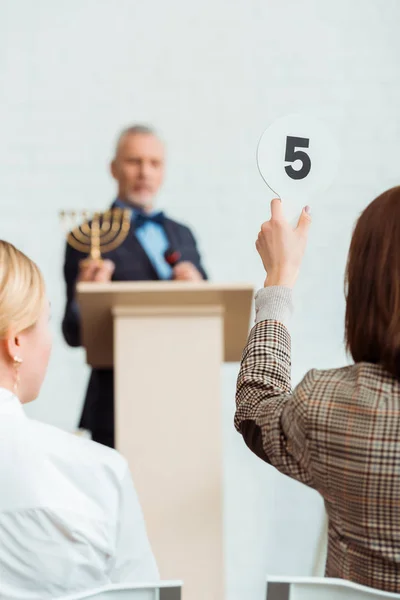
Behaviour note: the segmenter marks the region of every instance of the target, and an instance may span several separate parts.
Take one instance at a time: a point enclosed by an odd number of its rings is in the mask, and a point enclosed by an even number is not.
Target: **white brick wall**
[[[327,194],[313,202],[314,220],[308,254],[297,290],[297,310],[293,328],[294,383],[311,367],[337,366],[345,361],[342,343],[343,306],[342,277],[350,230],[357,214],[377,193],[399,181],[400,91],[398,22],[400,7],[398,0],[302,0],[205,0],[198,2],[180,0],[135,2],[131,0],[0,0],[0,236],[14,242],[38,261],[47,279],[53,310],[55,345],[50,371],[40,399],[28,409],[31,415],[67,429],[74,428],[80,409],[87,374],[81,351],[66,348],[59,333],[65,295],[61,275],[63,245],[56,212],[63,208],[107,206],[115,191],[107,167],[116,133],[125,124],[143,120],[158,126],[168,143],[168,178],[159,202],[170,214],[194,225],[207,266],[214,280],[262,282],[262,271],[253,244],[260,223],[268,216],[269,192],[259,177],[255,163],[255,149],[263,128],[277,117],[298,110],[320,115],[335,132],[341,145],[342,161],[338,176]],[[265,572],[306,574],[312,571],[315,541],[323,512],[317,494],[277,474],[248,453],[232,426],[236,365],[225,367],[223,392],[226,489],[226,544],[229,600],[261,600]]]

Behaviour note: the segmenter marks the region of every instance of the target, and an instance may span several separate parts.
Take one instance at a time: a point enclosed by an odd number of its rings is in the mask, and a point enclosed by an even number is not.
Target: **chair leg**
[[[159,595],[160,600],[181,600],[181,590],[180,586],[175,588],[161,588],[160,591],[160,597]]]
[[[272,583],[267,583],[267,587],[266,600],[290,600],[290,583],[286,583],[270,582]]]

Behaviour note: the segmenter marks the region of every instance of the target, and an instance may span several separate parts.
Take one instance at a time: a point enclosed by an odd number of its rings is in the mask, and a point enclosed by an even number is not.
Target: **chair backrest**
[[[381,591],[340,579],[330,578],[318,578],[267,576],[267,587],[266,600],[400,600],[400,595]]]
[[[182,592],[182,581],[162,581],[154,583],[124,584],[119,584],[111,585],[75,595],[64,596],[57,600],[181,600]]]

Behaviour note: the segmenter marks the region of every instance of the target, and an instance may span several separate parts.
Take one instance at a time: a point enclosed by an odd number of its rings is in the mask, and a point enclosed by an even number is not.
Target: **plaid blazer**
[[[400,592],[400,382],[378,365],[361,363],[339,369],[309,372],[295,390],[291,392],[291,375],[290,337],[286,327],[275,321],[262,321],[253,328],[244,352],[237,384],[235,425],[249,447],[255,454],[285,474],[315,489],[323,496],[329,520],[326,576],[343,578],[365,585],[392,592]]]

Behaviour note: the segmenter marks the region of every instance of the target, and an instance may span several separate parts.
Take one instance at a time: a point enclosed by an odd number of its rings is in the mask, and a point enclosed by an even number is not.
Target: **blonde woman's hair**
[[[45,287],[43,277],[37,265],[23,253],[6,241],[0,240],[0,338],[4,338],[11,329],[17,333],[27,329],[36,323],[42,310],[45,293]]]

